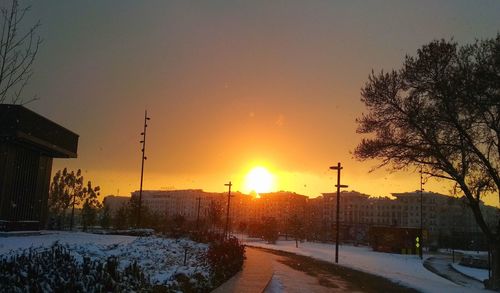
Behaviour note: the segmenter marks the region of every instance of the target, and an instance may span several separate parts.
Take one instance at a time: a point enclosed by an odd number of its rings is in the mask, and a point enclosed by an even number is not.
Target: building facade
[[[482,234],[469,207],[465,198],[453,197],[431,192],[418,192],[394,193],[389,197],[374,197],[354,191],[343,191],[340,195],[339,232],[341,240],[359,243],[367,242],[369,227],[387,227],[417,229],[423,228],[425,245],[451,245],[455,242],[470,239],[479,239]],[[279,234],[287,234],[287,225],[293,216],[302,219],[308,240],[334,241],[336,235],[337,193],[323,193],[320,197],[312,198],[291,192],[277,192],[248,195],[236,192],[232,193],[230,207],[229,222],[231,230],[244,229],[245,225],[264,221],[264,219],[272,217],[277,222]],[[145,190],[142,196],[143,204],[153,213],[170,218],[180,214],[188,221],[210,218],[210,209],[218,209],[220,224],[226,223],[228,193],[206,192],[200,189],[189,189],[187,190]],[[498,209],[481,203],[480,206],[486,221],[490,227],[498,226]],[[106,204],[117,206],[130,198],[118,197],[107,197]],[[138,197],[140,192],[134,191],[131,197]]]
[[[0,109],[0,230],[8,231],[13,230],[36,230],[45,228],[48,212],[48,197],[53,158],[73,158],[77,157],[78,135],[47,119],[19,105],[1,104]]]
[[[108,208],[109,208],[110,213],[113,217],[117,213],[119,209],[127,205],[130,201],[130,197],[126,196],[122,196],[108,195],[103,200],[103,205]]]
[[[477,238],[476,241],[481,241],[481,232],[469,207],[465,198],[453,197],[431,192],[419,192],[393,193],[392,198],[386,197],[373,197],[353,191],[343,191],[340,195],[339,219],[342,239],[352,241],[360,240],[366,233],[367,228],[373,226],[380,226],[404,228],[423,228],[425,245],[439,245],[444,243],[467,239]],[[311,227],[310,231],[314,231],[314,227],[321,227],[322,231],[315,233],[315,237],[325,240],[332,240],[336,226],[336,193],[325,193],[319,197],[308,200],[308,220]],[[495,230],[498,224],[499,212],[497,208],[480,203],[481,210],[488,225]]]
[[[171,218],[178,215],[182,216],[189,221],[196,220],[198,216],[198,210],[200,218],[208,217],[210,207],[215,204],[223,209],[223,204],[227,197],[222,193],[218,193],[206,192],[200,189],[188,189],[186,190],[143,190],[142,195],[142,204],[148,208],[148,210],[155,214],[164,216],[167,218]],[[139,198],[139,191],[132,192],[132,197]]]

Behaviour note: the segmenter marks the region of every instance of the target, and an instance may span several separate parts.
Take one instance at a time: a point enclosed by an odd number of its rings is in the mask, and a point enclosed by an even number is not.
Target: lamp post
[[[140,184],[139,197],[138,209],[137,216],[137,227],[140,227],[141,223],[141,215],[142,195],[143,180],[144,166],[144,161],[148,159],[145,155],[146,145],[146,139],[147,121],[151,119],[147,116],[147,110],[145,110],[144,123],[144,127],[143,131],[140,135],[144,138],[139,142],[142,144],[142,156]]]
[[[423,186],[424,182],[423,181],[423,175],[422,166],[420,169],[420,239],[419,255],[422,260],[423,258],[423,189],[424,191]]]
[[[333,170],[337,170],[337,184],[335,185],[337,188],[337,196],[336,217],[336,237],[335,258],[335,262],[338,263],[338,258],[339,238],[339,228],[340,230],[339,223],[340,202],[340,188],[346,188],[349,186],[347,185],[341,185],[340,182],[341,175],[341,171],[343,168],[340,162],[338,162],[337,166],[331,166],[330,169]]]
[[[228,186],[228,192],[227,209],[226,222],[224,234],[224,239],[228,237],[229,229],[229,218],[230,212],[229,214],[230,207],[231,189],[232,185],[231,181],[224,186]]]
[[[197,214],[196,227],[198,233],[199,231],[199,223],[200,213],[201,197],[199,197],[201,196],[197,197],[198,204],[197,209]]]

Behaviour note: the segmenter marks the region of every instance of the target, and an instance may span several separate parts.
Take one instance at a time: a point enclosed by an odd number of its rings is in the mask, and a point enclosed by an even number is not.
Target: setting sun
[[[245,180],[245,189],[249,192],[254,191],[258,193],[270,192],[273,187],[274,180],[273,176],[266,168],[262,167],[255,167],[246,175]]]

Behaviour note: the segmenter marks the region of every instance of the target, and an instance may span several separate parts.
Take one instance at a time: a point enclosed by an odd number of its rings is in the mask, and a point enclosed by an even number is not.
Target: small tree
[[[100,226],[104,229],[108,229],[110,227],[112,219],[111,213],[109,205],[103,205],[103,206],[100,211],[100,215],[99,222]]]
[[[488,239],[492,252],[492,276],[489,282],[489,288],[500,288],[500,235],[497,226],[488,226],[480,208],[481,198],[487,194],[500,195],[500,35],[494,38],[463,46],[447,41],[434,41],[419,49],[416,57],[407,56],[401,69],[387,73],[371,74],[361,93],[361,99],[369,111],[358,120],[358,133],[371,135],[363,140],[354,151],[357,158],[364,159],[382,159],[381,166],[388,166],[395,170],[404,169],[412,166],[422,170],[427,175],[448,180],[455,184],[455,189],[463,192],[481,230]]]
[[[82,227],[85,232],[89,226],[93,226],[97,223],[97,219],[98,211],[102,206],[100,202],[99,202],[97,198],[99,194],[100,187],[98,186],[93,188],[90,181],[88,181],[87,186],[83,190],[83,196],[84,200],[81,215],[82,213]]]
[[[49,193],[49,210],[58,223],[58,228],[61,228],[61,223],[66,217],[66,211],[71,207],[70,222],[70,230],[73,230],[75,208],[83,203],[82,212],[82,218],[85,230],[90,222],[90,224],[95,224],[97,216],[97,209],[101,206],[97,199],[100,190],[99,186],[93,188],[90,180],[85,187],[83,183],[84,179],[79,168],[76,172],[72,171],[70,172],[65,168],[56,172],[51,183]]]
[[[150,221],[152,214],[148,207],[144,203],[139,205],[139,196],[132,196],[128,204],[127,210],[128,214],[127,216],[129,221],[129,225],[138,228],[142,228],[146,227],[150,225]],[[138,211],[140,206],[141,210],[141,218],[139,223],[139,215]]]
[[[303,223],[300,219],[295,213],[289,220],[288,222],[288,226],[289,230],[294,238],[296,243],[296,247],[298,248],[298,240],[302,241],[304,238],[304,227]]]
[[[164,225],[165,219],[164,215],[156,211],[152,211],[145,206],[143,210],[143,212],[141,212],[141,222],[143,223],[142,227],[154,229],[156,231],[158,231],[162,229],[162,225]]]
[[[275,218],[273,217],[267,217],[263,219],[263,221],[262,232],[264,240],[265,240],[269,243],[275,244],[278,238],[278,224]]]
[[[66,184],[67,180],[65,177],[67,176],[67,170],[65,169],[62,171],[57,171],[52,181],[50,186],[48,203],[49,211],[52,219],[55,223],[56,227],[60,229],[65,216],[65,211],[69,208],[71,201],[71,196],[69,193],[70,191]]]
[[[118,230],[122,230],[128,228],[132,222],[131,223],[130,214],[129,207],[128,205],[124,205],[120,207],[112,218],[112,224],[114,228]]]
[[[83,179],[80,168],[76,173],[74,171],[68,172],[67,167],[56,172],[50,186],[49,195],[49,210],[58,223],[59,229],[66,216],[66,210],[71,207],[70,226],[71,230],[73,227],[75,206],[79,205],[84,196]]]
[[[248,225],[246,221],[240,221],[238,227],[238,231],[241,232],[246,232]]]
[[[12,0],[9,5],[7,1],[0,3],[0,23],[1,27],[0,42],[0,104],[7,102],[14,104],[21,103],[26,103],[30,101],[23,101],[21,95],[24,88],[27,84],[32,75],[32,67],[40,45],[42,41],[37,33],[40,26],[40,22],[36,23],[24,32],[20,30],[20,25],[24,18],[30,7],[20,8],[17,0]]]
[[[216,228],[221,222],[222,214],[223,211],[220,202],[216,201],[211,201],[209,205],[208,214],[208,218],[212,227],[212,229]]]
[[[186,232],[185,227],[186,229],[186,218],[181,214],[176,214],[172,219],[172,232],[174,236],[174,237],[178,237],[182,235]]]
[[[263,237],[263,223],[260,221],[252,220],[248,223],[247,232],[248,236],[251,237]]]

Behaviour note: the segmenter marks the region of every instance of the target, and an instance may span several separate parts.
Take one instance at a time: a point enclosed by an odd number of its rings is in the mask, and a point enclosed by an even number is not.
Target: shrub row
[[[241,269],[244,261],[244,246],[240,244],[237,238],[233,237],[223,241],[219,240],[211,241],[206,257],[211,269],[211,275],[209,279],[200,274],[189,276],[181,273],[174,276],[169,285],[153,285],[136,262],[130,264],[124,270],[120,270],[118,260],[114,257],[110,257],[103,261],[95,260],[85,257],[80,263],[70,253],[68,248],[58,243],[44,250],[34,249],[25,250],[19,254],[5,257],[0,260],[0,292],[132,292],[209,292],[227,280]]]
[[[26,250],[19,254],[1,259],[0,264],[0,276],[1,292],[116,292],[148,290],[149,282],[137,263],[132,263],[122,271],[118,271],[118,260],[110,256],[105,262],[93,261],[86,257],[81,262],[77,262],[66,247],[57,243],[48,249],[40,251]]]

